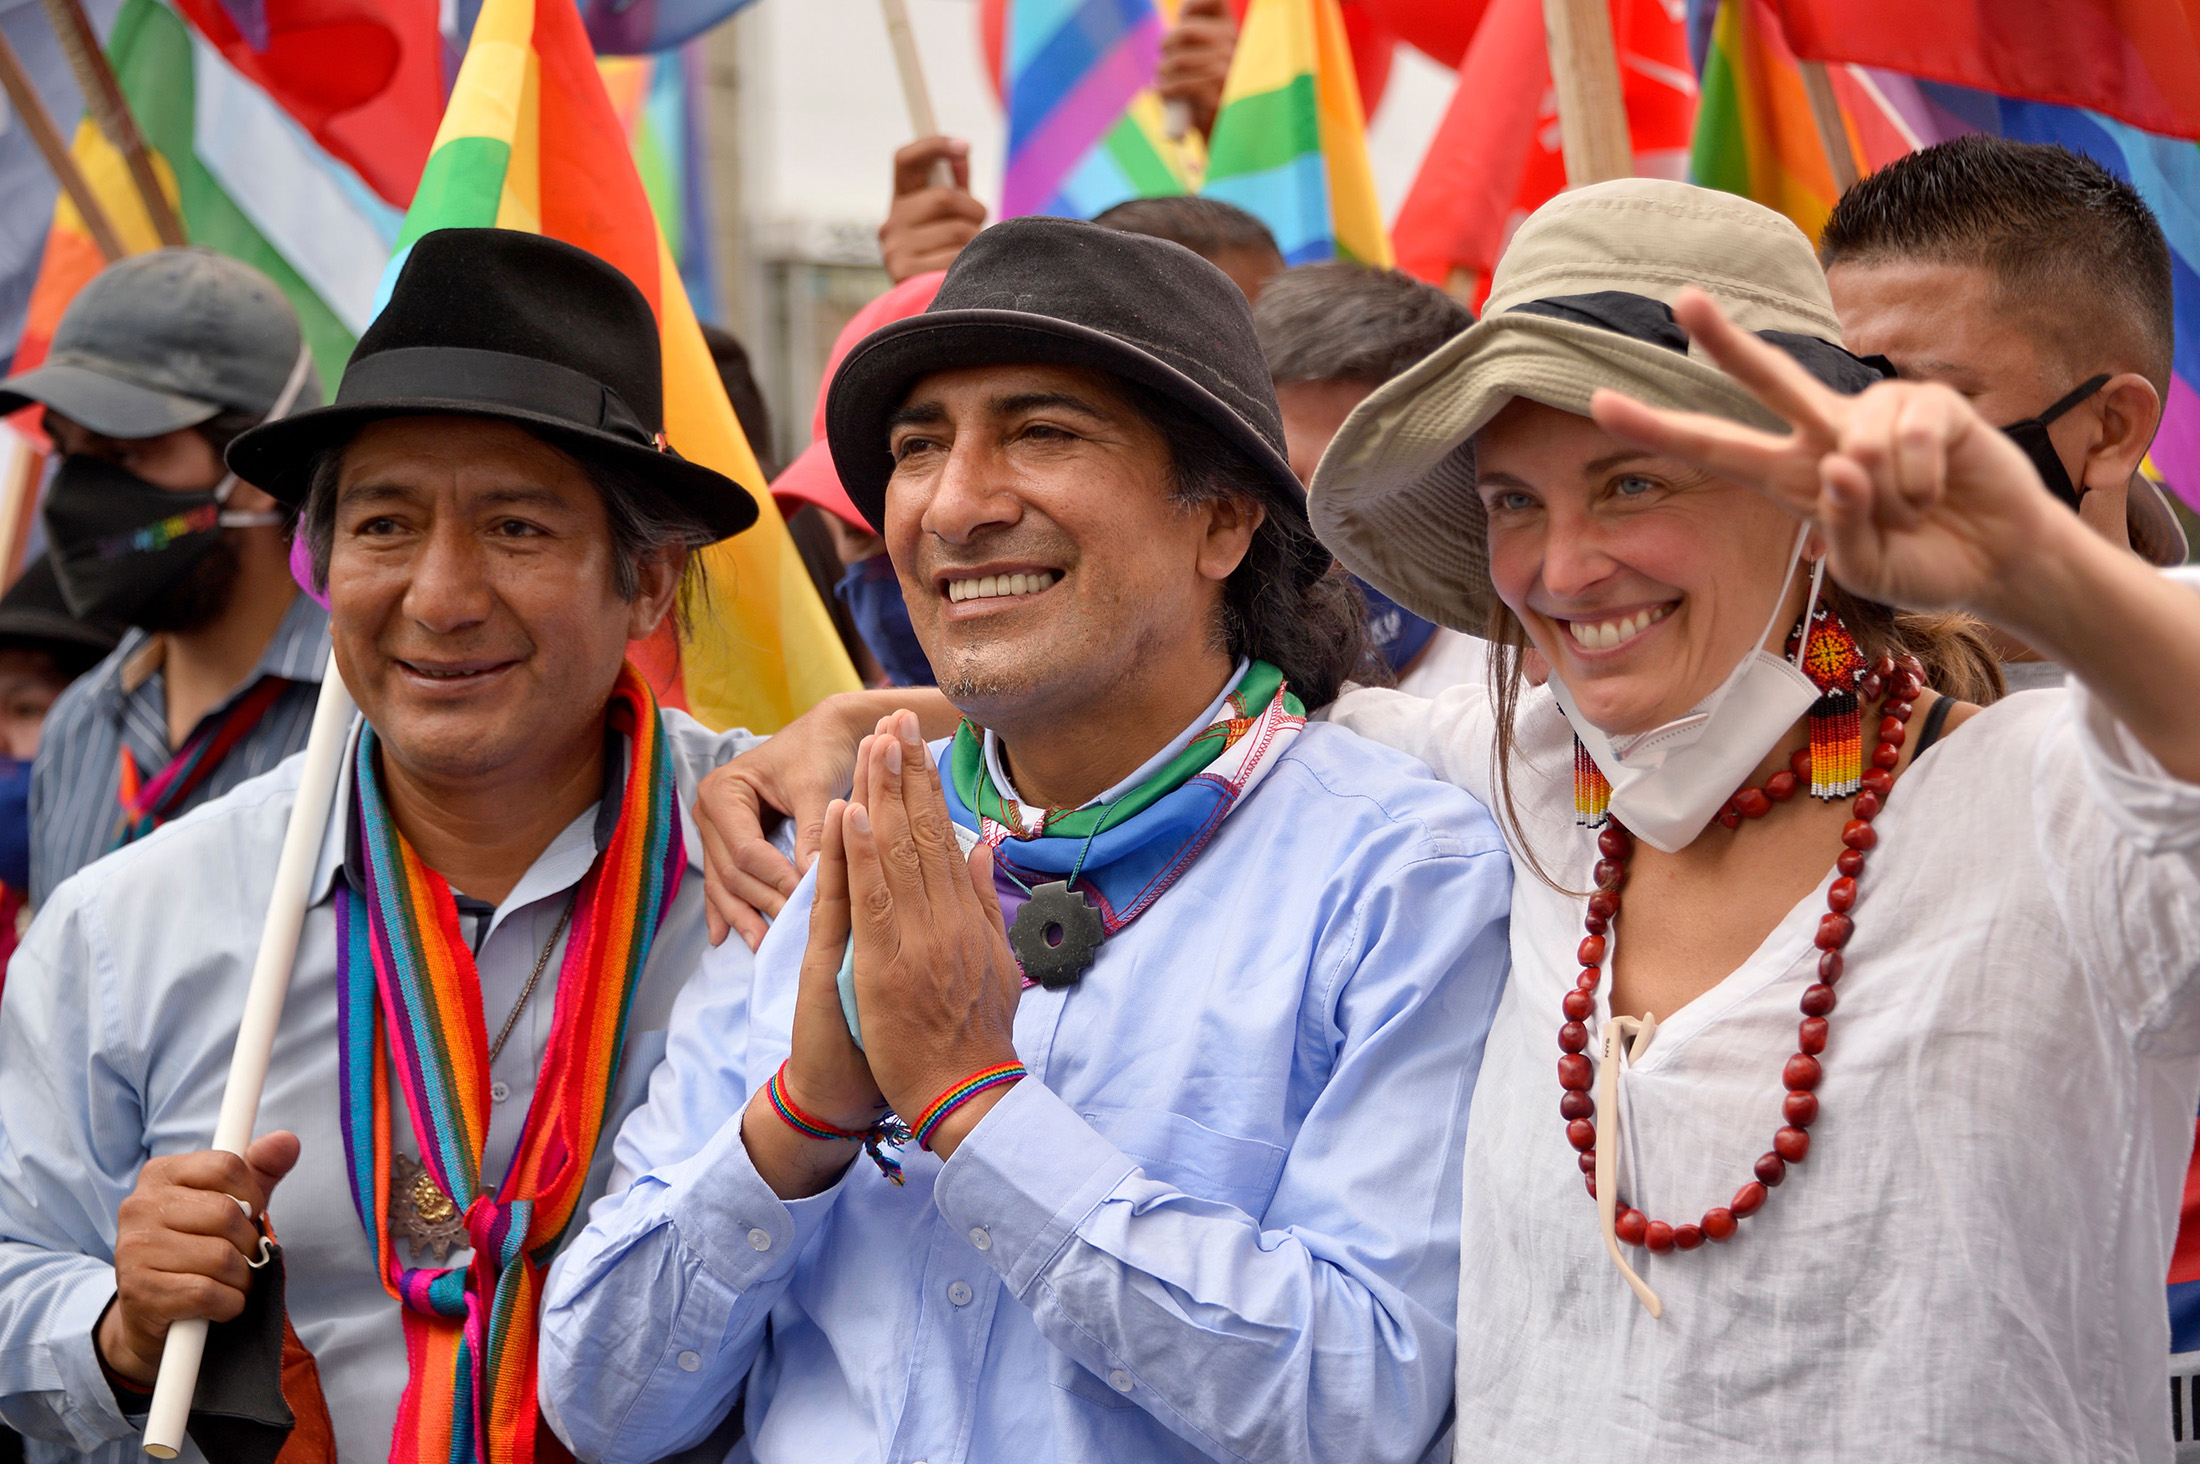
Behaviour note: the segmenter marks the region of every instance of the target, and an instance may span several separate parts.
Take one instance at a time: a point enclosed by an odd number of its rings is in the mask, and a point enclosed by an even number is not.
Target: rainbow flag
[[[374,308],[379,281],[401,218],[254,82],[239,73],[219,50],[160,0],[126,0],[108,37],[107,52],[153,156],[154,167],[191,240],[244,260],[273,278],[297,310],[324,383],[334,383]],[[43,359],[61,314],[77,290],[106,264],[72,202],[63,196],[55,206],[12,367],[25,370]],[[160,241],[119,154],[87,116],[78,128],[71,149],[130,253],[157,248]]]
[[[1270,226],[1289,264],[1340,256],[1387,267],[1392,261],[1367,155],[1358,86],[1337,0],[1254,0],[1246,13],[1211,142],[1203,194],[1246,208]]]
[[[656,310],[662,338],[666,430],[675,449],[755,490],[761,519],[754,529],[701,551],[712,594],[684,644],[672,642],[669,628],[634,652],[662,702],[683,706],[708,724],[774,731],[824,696],[860,685],[774,505],[713,366],[677,266],[656,221],[573,0],[486,0],[383,284],[384,298],[416,239],[443,227],[494,226],[539,232],[588,250],[625,271]]]
[[[1009,137],[1002,198],[1003,217],[1072,211],[1064,189],[1090,164],[1095,175],[1077,180],[1079,195],[1088,198],[1107,191],[1111,172],[1127,180],[1157,181],[1158,158],[1141,128],[1123,129],[1127,111],[1154,78],[1163,26],[1154,0],[1014,0],[1007,21],[1005,74]]]
[[[653,211],[673,253],[697,316],[706,319],[716,316],[717,282],[713,279],[705,134],[701,113],[703,55],[698,42],[645,58],[599,55],[598,66],[629,143],[634,162]]]

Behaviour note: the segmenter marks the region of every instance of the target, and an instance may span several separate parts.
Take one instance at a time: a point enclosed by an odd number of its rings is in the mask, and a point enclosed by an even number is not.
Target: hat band
[[[1689,350],[1689,337],[1667,302],[1633,292],[1612,290],[1534,300],[1510,307],[1505,313],[1537,315],[1591,326],[1684,355]],[[1832,341],[1792,332],[1765,329],[1754,334],[1786,352],[1821,382],[1844,394],[1856,394],[1878,380],[1897,375],[1884,356],[1859,357]]]
[[[354,360],[345,371],[334,405],[346,406],[427,401],[514,410],[599,430],[648,446],[656,439],[618,392],[584,374],[539,358],[462,347],[408,347],[388,350]]]

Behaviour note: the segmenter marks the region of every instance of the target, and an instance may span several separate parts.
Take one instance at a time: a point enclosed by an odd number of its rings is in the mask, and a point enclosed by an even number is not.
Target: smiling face
[[[1799,531],[1795,521],[1753,490],[1619,442],[1586,418],[1516,397],[1475,438],[1479,492],[1487,512],[1491,582],[1592,724],[1616,736],[1647,731],[1682,716],[1715,690],[1759,639],[1777,654],[1809,584],[1800,573],[1788,584],[1783,611],[1766,634]]]
[[[1244,499],[1183,506],[1174,498],[1175,476],[1166,440],[1104,374],[1078,368],[1012,365],[939,372],[917,381],[888,425],[894,468],[886,493],[886,537],[915,630],[946,694],[981,723],[1010,736],[1114,698],[1144,700],[1148,682],[1211,676],[1228,662],[1216,635],[1224,582],[1243,557],[1261,511]]]
[[[422,782],[511,780],[521,787],[566,759],[600,750],[603,710],[630,640],[648,635],[671,607],[679,565],[663,558],[645,564],[637,599],[621,597],[609,520],[600,492],[576,462],[515,426],[481,418],[388,419],[366,427],[345,449],[337,484],[328,580],[334,653],[346,684],[384,742],[385,754]]]

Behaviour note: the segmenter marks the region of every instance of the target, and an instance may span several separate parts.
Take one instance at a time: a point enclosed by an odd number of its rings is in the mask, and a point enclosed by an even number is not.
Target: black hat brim
[[[323,451],[346,444],[362,427],[380,419],[423,416],[463,416],[512,422],[581,457],[617,462],[649,480],[721,540],[753,527],[760,513],[753,492],[728,477],[701,464],[548,414],[482,401],[423,396],[414,398],[387,398],[315,408],[255,427],[232,442],[225,455],[230,470],[284,504],[301,508],[309,490],[312,465]]]
[[[1036,364],[1090,368],[1146,386],[1192,411],[1248,463],[1259,480],[1246,486],[1258,491],[1266,507],[1315,547],[1306,515],[1304,490],[1288,463],[1250,423],[1205,387],[1164,360],[1105,332],[1051,316],[994,309],[931,311],[884,326],[852,350],[831,382],[826,425],[835,467],[854,505],[883,533],[885,493],[892,467],[887,423],[917,379],[937,371],[1004,364]]]

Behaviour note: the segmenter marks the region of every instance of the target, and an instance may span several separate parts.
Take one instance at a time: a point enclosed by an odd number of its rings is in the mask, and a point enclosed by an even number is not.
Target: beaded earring
[[[1821,599],[1807,621],[1800,622],[1787,640],[1787,655],[1794,660],[1801,644],[1800,667],[1822,693],[1808,712],[1811,794],[1825,801],[1849,796],[1859,788],[1863,765],[1859,688],[1868,670],[1868,662],[1847,626],[1832,608]]]
[[[1611,790],[1610,784],[1577,735],[1574,739],[1574,796],[1577,827],[1600,828],[1607,822]]]

